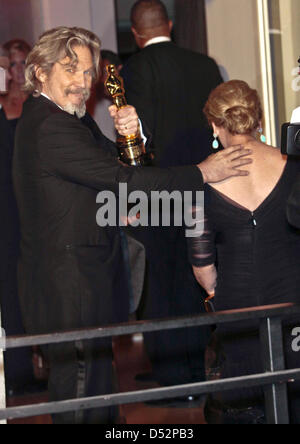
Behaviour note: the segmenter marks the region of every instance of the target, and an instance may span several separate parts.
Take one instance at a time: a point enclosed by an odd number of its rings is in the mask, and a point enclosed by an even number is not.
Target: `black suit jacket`
[[[202,111],[210,93],[215,87],[223,81],[218,68],[214,60],[204,55],[180,48],[171,42],[151,44],[129,59],[121,73],[124,79],[128,103],[136,107],[138,113],[146,123],[153,137],[153,145],[156,157],[156,164],[162,166],[190,165],[199,162],[211,154],[211,132],[208,128],[208,124]]]
[[[100,133],[99,129],[85,123],[63,111],[45,97],[31,98],[24,104],[23,113],[17,129],[13,171],[14,182],[21,223],[21,256],[19,270],[19,287],[22,309],[27,331],[33,333],[93,326],[123,320],[128,311],[127,302],[122,277],[122,259],[118,229],[113,227],[101,228],[96,224],[97,203],[96,198],[99,191],[110,190],[118,194],[119,182],[128,183],[128,191],[141,190],[149,194],[153,190],[190,190],[203,188],[202,176],[197,167],[161,169],[155,168],[132,168],[124,166],[108,151],[114,151],[114,145]]]

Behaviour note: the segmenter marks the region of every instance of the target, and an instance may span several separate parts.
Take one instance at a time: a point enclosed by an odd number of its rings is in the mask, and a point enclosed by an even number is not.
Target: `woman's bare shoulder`
[[[226,193],[237,195],[244,192],[244,191],[248,193],[250,189],[256,190],[257,186],[259,188],[262,184],[272,182],[276,183],[276,182],[284,170],[287,162],[287,156],[283,156],[278,148],[266,145],[256,141],[244,147],[252,149],[252,157],[253,163],[247,166],[247,170],[250,172],[249,176],[243,177],[234,177],[218,184],[214,184],[214,188]]]
[[[262,160],[264,164],[269,163],[274,165],[278,165],[279,168],[281,166],[287,163],[287,156],[282,154],[280,150],[280,149],[277,148],[272,146],[261,144],[261,146],[255,152],[255,154],[258,160]]]

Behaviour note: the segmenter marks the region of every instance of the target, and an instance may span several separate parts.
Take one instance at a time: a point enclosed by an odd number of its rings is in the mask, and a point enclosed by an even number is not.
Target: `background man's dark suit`
[[[121,73],[125,81],[126,93],[129,103],[137,107],[140,116],[147,125],[152,134],[155,153],[155,164],[162,166],[194,164],[204,159],[211,153],[210,134],[207,123],[202,111],[211,91],[223,81],[218,68],[214,60],[206,56],[180,48],[170,41],[149,45],[128,60]]]
[[[30,334],[89,327],[126,320],[128,312],[128,301],[123,278],[123,263],[118,228],[100,228],[96,223],[97,206],[96,201],[97,193],[102,190],[113,190],[117,195],[119,182],[127,183],[129,192],[140,189],[148,193],[152,190],[195,189],[198,182],[202,186],[202,176],[197,167],[187,167],[183,169],[143,169],[124,167],[109,151],[114,151],[114,145],[101,134],[97,126],[88,115],[83,122],[58,108],[55,104],[44,97],[35,98],[30,97],[24,106],[23,113],[17,131],[13,174],[21,224],[21,256],[19,270],[19,290],[26,330]],[[111,369],[112,357],[110,340],[90,343],[63,344],[49,347],[48,354],[51,366],[50,377],[50,395],[52,400],[109,393],[112,389]],[[93,412],[84,421],[109,423],[111,417],[109,411]],[[57,418],[57,422],[67,422],[82,421],[82,417],[69,414]]]
[[[222,80],[219,70],[214,60],[204,55],[180,48],[171,42],[162,42],[149,45],[131,58],[125,65],[121,73],[124,79],[128,103],[135,106],[140,116],[147,125],[153,137],[153,148],[155,156],[154,164],[160,166],[175,166],[199,163],[212,153],[212,137],[202,111],[210,93]],[[203,311],[203,298],[205,294],[194,279],[188,260],[184,230],[179,228],[157,228],[136,232],[136,236],[145,245],[148,262],[148,280],[144,307],[140,316],[147,319],[152,318],[193,314]],[[204,352],[209,336],[209,329],[197,329],[158,333],[146,336],[146,344],[152,362],[155,379],[163,385],[186,383],[204,379]]]

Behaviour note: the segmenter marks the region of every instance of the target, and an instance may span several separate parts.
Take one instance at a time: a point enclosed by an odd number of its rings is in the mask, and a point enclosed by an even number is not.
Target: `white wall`
[[[116,51],[117,49],[117,38],[115,20],[114,0],[30,0],[35,4],[40,3],[41,7],[41,20],[44,30],[53,28],[59,26],[77,26],[90,29],[100,37],[103,47]]]
[[[59,26],[77,26],[89,29],[96,33],[101,39],[103,43],[103,47],[113,50],[117,50],[117,40],[115,20],[115,13],[114,0],[12,0],[0,0],[0,41],[7,40],[16,37],[26,38],[32,45],[45,30]]]
[[[25,40],[32,45],[34,42],[34,36],[31,28],[32,16],[31,3],[30,1],[14,0],[0,0],[0,43],[4,43],[9,40],[13,38],[21,38]]]
[[[239,79],[244,80],[261,92],[260,57],[257,8],[257,0],[206,0],[206,6],[208,37],[208,44],[209,54],[216,59],[217,63],[225,68],[226,76],[225,80]]]
[[[0,43],[15,38],[21,38],[27,40],[29,44],[34,44],[38,38],[45,30],[59,26],[77,26],[89,29],[98,35],[102,42],[102,47],[113,51],[117,51],[117,35],[115,19],[115,7],[114,0],[6,0],[0,0]]]
[[[44,28],[49,29],[59,26],[80,26],[84,28],[90,28],[91,24],[91,15],[89,0],[41,0]]]

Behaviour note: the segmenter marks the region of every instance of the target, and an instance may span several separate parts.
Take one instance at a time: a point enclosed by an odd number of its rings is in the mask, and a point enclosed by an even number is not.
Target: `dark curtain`
[[[206,16],[205,7],[205,0],[175,0],[175,18],[176,22],[175,33],[175,39],[178,46],[205,54],[208,52],[207,41]]]

